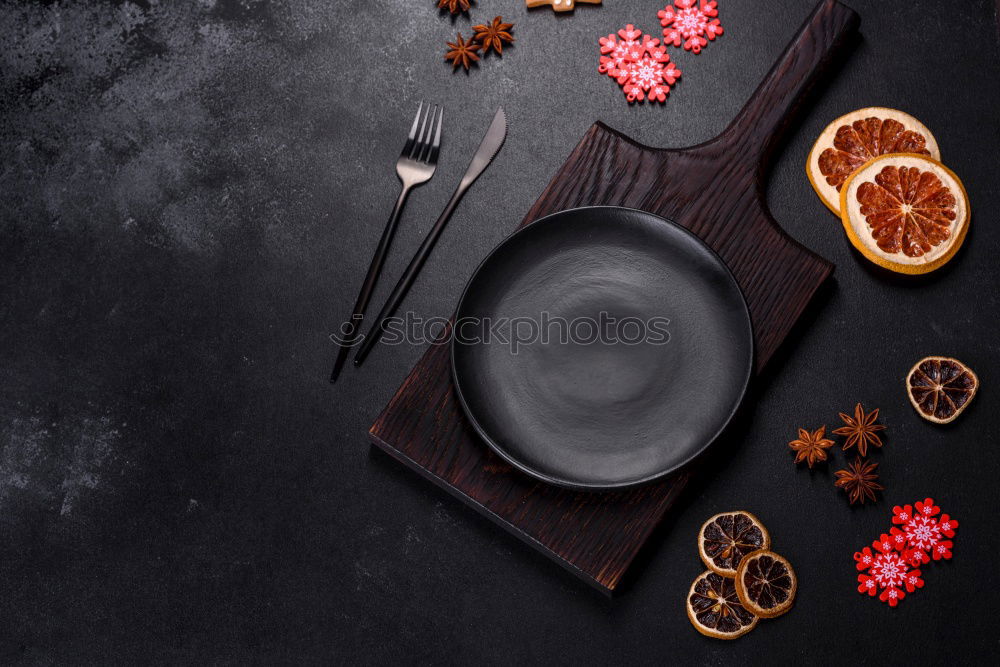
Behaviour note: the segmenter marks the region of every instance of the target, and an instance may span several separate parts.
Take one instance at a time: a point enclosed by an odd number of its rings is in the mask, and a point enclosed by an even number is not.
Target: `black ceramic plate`
[[[721,259],[701,240],[675,223],[639,210],[610,207],[590,207],[559,212],[541,219],[510,236],[485,259],[467,285],[457,310],[452,350],[453,373],[459,399],[474,428],[499,455],[515,467],[546,482],[579,489],[612,489],[651,481],[680,468],[702,452],[726,426],[742,400],[752,369],[753,343],[748,309],[737,283]]]

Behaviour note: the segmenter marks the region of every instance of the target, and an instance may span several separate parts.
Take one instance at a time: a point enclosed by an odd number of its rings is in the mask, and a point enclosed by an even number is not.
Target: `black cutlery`
[[[414,187],[430,180],[435,171],[440,148],[443,108],[426,106],[421,102],[411,128],[408,138],[396,165],[397,174],[403,186],[373,257],[350,318],[341,329],[340,348],[330,378],[331,383],[336,382],[352,346],[356,343],[358,331],[393,238],[401,211],[410,192]]]
[[[502,107],[497,110],[492,122],[459,185],[435,224],[427,235],[388,299],[362,343],[354,359],[354,366],[360,366],[376,343],[380,340],[387,322],[403,300],[433,248],[437,240],[462,197],[475,180],[482,174],[500,149],[506,137],[507,127],[505,114]]]

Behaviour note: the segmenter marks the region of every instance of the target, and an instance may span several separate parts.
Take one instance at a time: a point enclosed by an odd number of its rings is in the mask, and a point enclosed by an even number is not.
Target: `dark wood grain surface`
[[[761,194],[762,177],[770,154],[798,104],[836,52],[847,43],[859,25],[856,13],[833,0],[822,0],[732,124],[715,139],[692,148],[665,150],[641,145],[599,122],[592,126],[525,216],[521,226],[552,212],[584,205],[618,205],[641,209],[673,219],[702,237],[731,268],[747,299],[754,327],[757,371],[767,364],[818,288],[831,273],[834,266],[787,236],[771,216]],[[561,490],[526,478],[495,457],[468,426],[455,397],[449,369],[449,347],[435,343],[424,355],[370,429],[373,443],[605,592],[613,592],[640,549],[688,481],[690,473],[684,472],[662,482],[623,492],[595,494]]]

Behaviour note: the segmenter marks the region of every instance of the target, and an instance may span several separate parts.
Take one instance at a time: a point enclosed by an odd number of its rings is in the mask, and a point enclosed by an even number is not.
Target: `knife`
[[[489,165],[502,146],[507,135],[507,124],[504,109],[499,107],[464,176],[442,213],[427,235],[413,258],[394,288],[376,319],[376,323],[371,327],[353,361],[355,366],[360,366],[373,348],[381,338],[388,320],[394,313],[405,297],[431,252],[436,242],[448,221],[464,194]]]

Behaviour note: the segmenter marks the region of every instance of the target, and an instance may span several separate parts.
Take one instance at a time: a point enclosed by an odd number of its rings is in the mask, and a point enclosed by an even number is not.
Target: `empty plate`
[[[725,264],[704,242],[677,224],[643,211],[613,207],[590,207],[559,212],[536,221],[507,238],[480,265],[466,287],[458,307],[452,341],[452,370],[460,402],[473,426],[491,448],[514,467],[545,482],[578,489],[612,489],[644,483],[674,472],[700,454],[722,431],[740,405],[752,371],[753,343],[749,313],[738,285]]]

